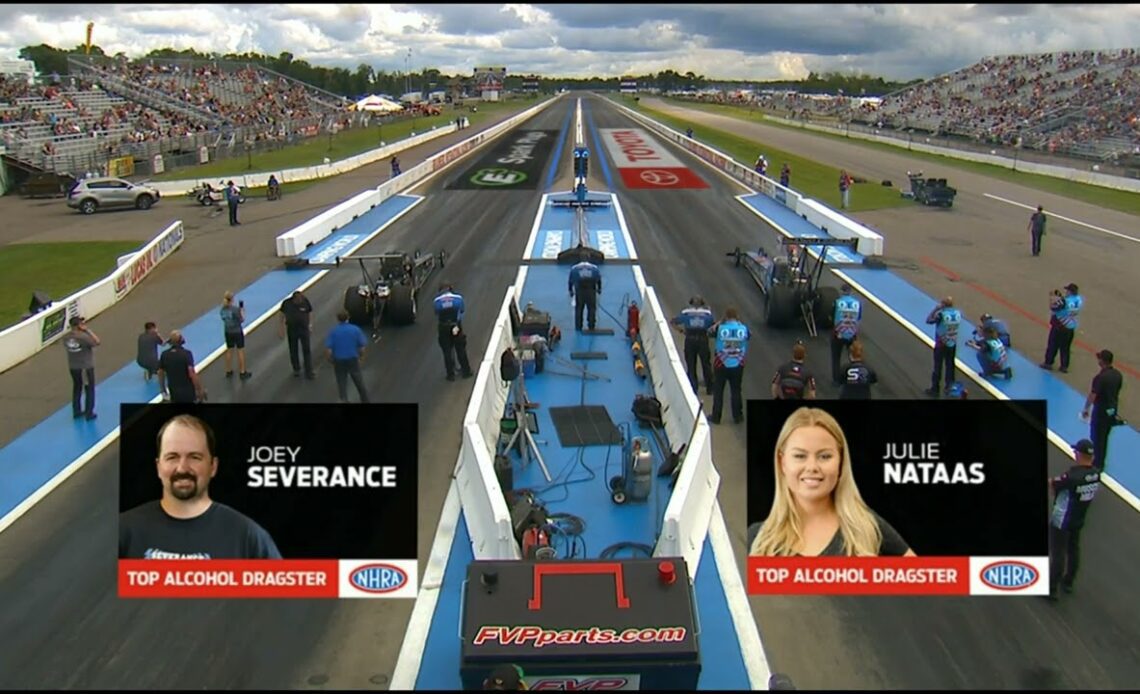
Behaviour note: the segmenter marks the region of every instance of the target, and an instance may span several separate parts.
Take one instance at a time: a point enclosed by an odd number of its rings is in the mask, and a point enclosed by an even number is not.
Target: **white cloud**
[[[315,65],[353,69],[362,62],[383,71],[404,71],[407,49],[414,51],[409,66],[415,70],[430,67],[449,73],[467,73],[473,65],[502,64],[514,75],[535,72],[553,77],[615,76],[671,69],[724,79],[755,80],[804,77],[808,71],[859,71],[895,79],[927,77],[968,65],[989,54],[1134,47],[1140,34],[1140,5],[1011,5],[1003,4],[909,5],[837,4],[833,5],[569,4],[444,4],[126,5],[88,4],[79,9],[65,5],[0,5],[0,57],[14,57],[22,47],[44,43],[67,50],[83,43],[87,21],[95,22],[94,41],[107,52],[138,56],[159,48],[193,48],[202,52],[258,52],[274,56],[286,51]]]

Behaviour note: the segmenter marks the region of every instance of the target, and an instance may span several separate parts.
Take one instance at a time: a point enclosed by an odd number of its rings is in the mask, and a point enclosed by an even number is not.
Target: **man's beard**
[[[190,500],[198,496],[199,492],[198,482],[196,476],[189,474],[172,476],[170,483],[172,496],[179,500]],[[181,485],[177,484],[182,480],[188,480],[193,484],[187,485]]]

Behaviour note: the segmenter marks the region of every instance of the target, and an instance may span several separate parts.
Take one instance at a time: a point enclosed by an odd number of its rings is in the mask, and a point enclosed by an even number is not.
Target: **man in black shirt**
[[[1050,553],[1051,557],[1050,578],[1050,599],[1056,599],[1058,586],[1067,593],[1071,593],[1079,564],[1079,552],[1080,534],[1084,526],[1088,508],[1100,487],[1100,471],[1093,466],[1094,444],[1086,438],[1075,443],[1073,449],[1077,463],[1064,473],[1051,480],[1054,498],[1050,523]]]
[[[290,357],[294,378],[299,378],[301,374],[301,357],[303,357],[305,377],[310,380],[314,378],[312,363],[310,341],[312,326],[312,305],[305,295],[298,289],[290,298],[283,301],[280,307],[281,321],[278,332],[280,337],[287,337]]]
[[[814,377],[806,368],[805,362],[806,356],[806,346],[801,343],[796,344],[793,349],[793,360],[779,367],[772,381],[771,387],[773,399],[815,399],[816,393],[816,383]]]
[[[843,371],[843,381],[840,392],[840,399],[871,399],[871,385],[878,383],[876,372],[863,362],[863,348],[861,342],[856,341],[850,345],[850,362]]]
[[[205,400],[205,391],[196,372],[193,353],[184,347],[185,341],[181,331],[175,330],[170,333],[168,341],[170,347],[160,356],[158,364],[158,374],[160,390],[172,403],[193,403]]]
[[[1108,439],[1112,427],[1123,423],[1119,415],[1119,396],[1123,383],[1122,374],[1113,367],[1114,354],[1105,348],[1096,354],[1100,370],[1094,378],[1081,417],[1090,421],[1090,435],[1095,453],[1094,466],[1099,470],[1104,470],[1107,462]]]
[[[254,521],[228,506],[213,501],[208,494],[209,481],[217,474],[218,463],[214,434],[208,424],[193,415],[180,414],[167,421],[160,429],[157,438],[158,446],[157,471],[163,487],[162,499],[135,507],[120,516],[119,559],[282,559],[281,555],[270,535]]]

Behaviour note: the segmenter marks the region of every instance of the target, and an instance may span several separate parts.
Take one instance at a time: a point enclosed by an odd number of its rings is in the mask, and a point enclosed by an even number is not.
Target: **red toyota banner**
[[[971,595],[971,562],[969,557],[772,557],[752,556],[748,558],[748,593],[754,594],[807,595]]]
[[[340,593],[339,560],[144,560],[119,560],[119,596],[126,598],[338,598]]]

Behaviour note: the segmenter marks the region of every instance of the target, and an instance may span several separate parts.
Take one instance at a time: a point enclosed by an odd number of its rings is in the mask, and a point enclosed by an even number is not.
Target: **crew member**
[[[1043,206],[1039,205],[1035,213],[1031,216],[1028,229],[1031,236],[1031,252],[1032,256],[1040,256],[1042,238],[1045,234],[1046,220],[1046,216],[1043,211]]]
[[[159,333],[155,322],[147,321],[144,325],[144,332],[137,337],[137,351],[136,362],[144,371],[144,379],[149,382],[158,370],[159,349],[163,343],[163,338]]]
[[[863,360],[864,356],[862,342],[856,341],[850,345],[850,361],[845,368],[844,373],[845,377],[840,390],[840,399],[871,399],[871,386],[878,382],[877,375],[875,371],[865,364]]]
[[[1119,415],[1119,396],[1123,383],[1122,373],[1113,367],[1114,356],[1111,351],[1104,349],[1096,354],[1100,370],[1093,380],[1082,414],[1082,418],[1090,421],[1090,431],[1095,455],[1094,466],[1099,470],[1103,470],[1107,462],[1108,439],[1112,428],[1124,422]]]
[[[1060,353],[1060,372],[1067,373],[1069,368],[1071,348],[1079,322],[1079,314],[1084,305],[1077,284],[1070,283],[1063,294],[1058,290],[1054,291],[1051,301],[1051,310],[1050,329],[1045,357],[1040,367],[1051,371],[1056,357]]]
[[[767,171],[768,163],[764,155],[760,154],[755,164],[755,171],[761,175],[765,177]]]
[[[305,377],[310,380],[314,378],[311,354],[312,306],[310,300],[298,289],[280,305],[279,311],[281,318],[278,331],[279,337],[286,338],[288,342],[289,354],[294,378],[301,377],[301,364],[303,359]]]
[[[602,290],[602,278],[599,268],[591,262],[583,260],[572,267],[569,276],[568,286],[569,292],[575,303],[575,329],[581,332],[583,324],[583,311],[587,309],[586,321],[589,329],[594,330],[596,326],[596,318],[597,296]]]
[[[462,296],[455,292],[451,283],[442,283],[439,292],[432,303],[438,320],[438,339],[444,358],[447,381],[455,381],[455,361],[452,353],[456,356],[463,378],[469,378],[473,375],[466,350],[467,338],[462,328],[462,320],[465,309],[465,304]]]
[[[361,365],[369,339],[358,326],[349,322],[349,314],[342,309],[337,315],[338,324],[327,335],[325,343],[327,359],[333,363],[340,403],[348,403],[347,383],[349,378],[352,379],[362,403],[368,403],[369,399],[362,375]]]
[[[971,340],[968,344],[977,350],[977,358],[980,368],[979,375],[986,377],[1002,374],[1006,379],[1012,378],[1012,370],[1008,363],[1008,353],[1005,345],[999,337],[996,328],[989,326],[983,330],[983,337],[981,341]]]
[[[714,365],[713,410],[711,414],[711,424],[720,424],[723,407],[724,388],[727,382],[731,391],[731,406],[734,424],[743,422],[742,376],[746,360],[750,332],[747,326],[739,320],[738,312],[733,306],[725,310],[724,318],[714,328],[716,339]]]
[[[1054,496],[1050,525],[1050,599],[1056,599],[1058,586],[1067,593],[1071,593],[1079,565],[1080,534],[1083,528],[1089,506],[1100,488],[1100,470],[1093,465],[1094,445],[1087,439],[1082,439],[1073,446],[1076,464],[1050,481]]]
[[[231,180],[226,183],[225,195],[228,207],[229,215],[229,222],[230,226],[240,225],[238,218],[238,207],[240,203],[240,193],[233,181]]]
[[[840,371],[840,363],[841,355],[844,349],[849,349],[858,336],[861,320],[861,304],[858,298],[854,297],[850,285],[844,284],[841,290],[841,295],[836,299],[832,308],[833,314],[833,327],[831,339],[831,360],[832,380],[835,385],[841,385],[846,381]]]
[[[66,352],[69,370],[73,384],[72,408],[74,419],[84,418],[91,420],[96,419],[95,403],[94,348],[101,344],[100,339],[88,326],[85,317],[73,316],[69,322],[71,329],[62,337],[62,343]],[[83,407],[83,398],[86,394],[86,408]]]
[[[806,346],[800,340],[793,348],[792,360],[779,367],[771,383],[772,398],[793,400],[816,399],[816,382],[813,375],[806,369]]]
[[[780,176],[780,185],[786,188],[790,187],[790,167],[788,163],[784,163],[781,169]]]
[[[985,339],[985,329],[992,327],[995,331],[998,338],[1007,350],[1012,348],[1010,334],[1005,322],[992,316],[991,314],[986,313],[981,315],[978,328],[974,332],[973,339],[978,342],[983,342]]]
[[[935,325],[933,357],[933,367],[931,387],[924,392],[933,397],[940,397],[940,382],[944,380],[947,391],[954,381],[957,338],[962,317],[960,311],[954,307],[952,297],[946,297],[933,309],[926,319],[926,323]]]
[[[391,176],[393,179],[401,174],[401,167],[400,162],[398,156],[394,155],[390,160]]]
[[[709,341],[711,328],[716,323],[712,312],[702,297],[698,295],[691,298],[688,305],[672,322],[684,336],[684,357],[690,382],[695,394],[699,392],[697,366],[699,360],[703,372],[706,390],[709,395],[713,395],[713,374]]]
[[[185,340],[180,330],[175,330],[170,333],[168,340],[169,348],[159,357],[158,374],[159,386],[165,400],[175,403],[194,403],[206,400],[206,393],[195,368],[194,356],[191,351],[185,348]]]
[[[280,198],[280,185],[278,180],[274,174],[271,174],[267,184],[267,200],[276,200]]]

